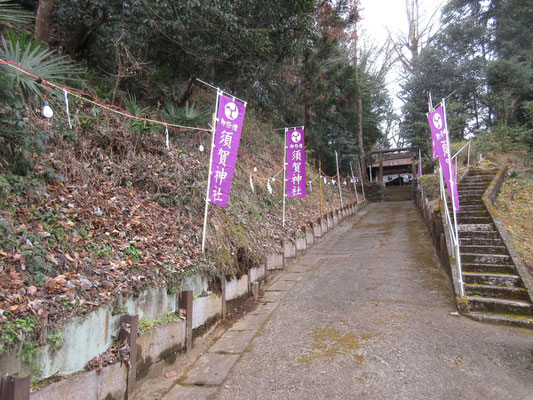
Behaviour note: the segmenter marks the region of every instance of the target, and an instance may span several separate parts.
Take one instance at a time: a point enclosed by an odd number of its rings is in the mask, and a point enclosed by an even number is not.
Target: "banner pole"
[[[213,159],[213,153],[215,138],[216,123],[218,108],[220,92],[217,88],[217,96],[216,103],[215,112],[212,116],[211,143],[209,167],[207,187],[206,194],[206,198],[204,216],[203,232],[202,239],[202,254],[205,258],[206,237],[207,233],[207,223],[208,213],[210,198],[209,196],[211,179]]]
[[[454,222],[455,244],[455,255],[458,272],[458,279],[460,287],[460,297],[464,297],[464,286],[462,272],[461,260],[459,242],[457,220],[457,214],[455,200],[455,192],[454,185],[457,183],[453,181],[452,168],[451,152],[450,141],[450,134],[448,129],[446,111],[445,98],[442,101],[447,143],[448,149],[448,153],[447,160],[449,171],[449,176],[450,182],[448,182],[450,190],[450,197],[452,204]],[[445,193],[442,194],[445,196]]]
[[[283,167],[283,204],[282,208],[283,208],[282,226],[285,227],[286,211],[286,170],[287,164],[286,160],[287,146],[287,136],[288,128],[285,128],[284,142],[283,144],[284,148]]]
[[[322,172],[321,166],[322,164],[320,160],[319,163],[319,183],[320,201],[320,216],[322,216],[323,212],[322,213],[323,208],[322,197],[322,179],[323,181]]]
[[[353,170],[352,162],[350,160],[350,166],[352,177],[356,199],[357,205],[359,205],[360,204],[358,195],[357,190],[356,182],[355,177]]]
[[[336,150],[335,152],[336,159],[337,177],[337,184],[339,192],[341,208],[343,208],[343,204],[342,193],[340,182],[340,176],[339,169],[338,154]]]

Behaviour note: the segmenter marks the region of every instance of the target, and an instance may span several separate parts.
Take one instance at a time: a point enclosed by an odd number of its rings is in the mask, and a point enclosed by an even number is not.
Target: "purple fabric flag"
[[[241,102],[223,94],[219,94],[219,101],[215,134],[214,145],[212,151],[212,164],[210,180],[210,191],[209,196],[211,203],[223,207],[227,206],[231,189],[233,175],[235,167],[246,108],[245,104]]]
[[[290,129],[286,131],[286,162],[287,166],[286,175],[286,197],[306,197],[306,170],[305,157],[304,134],[304,128],[298,129]]]
[[[439,106],[427,115],[432,135],[432,141],[434,145],[436,154],[439,159],[442,173],[447,186],[450,198],[453,199],[456,210],[460,211],[459,202],[453,163],[451,163],[451,157],[447,130],[443,106]]]

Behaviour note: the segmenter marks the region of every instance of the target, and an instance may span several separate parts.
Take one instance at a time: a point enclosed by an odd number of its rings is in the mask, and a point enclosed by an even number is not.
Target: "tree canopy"
[[[450,131],[453,139],[462,139],[467,135],[499,126],[521,126],[528,131],[528,112],[533,96],[533,38],[529,33],[533,9],[533,0],[494,0],[483,2],[475,0],[449,0],[443,8],[440,31],[431,37],[430,44],[421,50],[419,58],[419,70],[410,74],[404,85],[403,95],[406,103],[403,108],[404,116],[401,127],[402,137],[428,153],[430,142],[426,118],[428,92],[438,101],[450,95],[448,103]]]

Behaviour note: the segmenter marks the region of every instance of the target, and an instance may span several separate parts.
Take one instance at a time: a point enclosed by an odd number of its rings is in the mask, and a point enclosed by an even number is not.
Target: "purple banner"
[[[432,112],[427,114],[432,136],[432,141],[434,145],[436,156],[438,157],[442,173],[448,189],[448,192],[455,205],[456,210],[460,211],[459,202],[453,163],[451,163],[451,157],[447,130],[443,106],[439,106]]]
[[[245,112],[246,108],[245,104],[226,95],[220,93],[214,143],[212,151],[212,166],[210,180],[210,191],[209,196],[211,203],[222,207],[226,207],[228,203],[237,156]]]
[[[286,197],[306,197],[306,177],[305,156],[304,135],[304,131],[303,127],[298,129],[290,129],[286,131],[286,139],[285,143],[286,147],[286,162],[287,166],[286,175]]]

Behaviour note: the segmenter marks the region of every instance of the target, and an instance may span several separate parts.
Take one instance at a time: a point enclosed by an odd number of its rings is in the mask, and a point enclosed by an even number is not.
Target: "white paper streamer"
[[[267,189],[269,192],[271,196],[273,194],[273,190],[271,184],[270,185],[270,180],[267,180]],[[273,177],[272,179],[274,179]]]
[[[165,124],[165,128],[166,142],[166,146],[167,150],[170,150],[169,139],[169,135],[168,126],[169,125]]]
[[[256,193],[255,192],[254,185],[253,183],[252,174],[250,174],[249,179],[252,192]]]
[[[72,129],[72,125],[70,116],[69,111],[68,93],[67,92],[65,88],[63,88],[64,99],[65,103],[65,108],[67,116],[69,127],[71,129]]]

